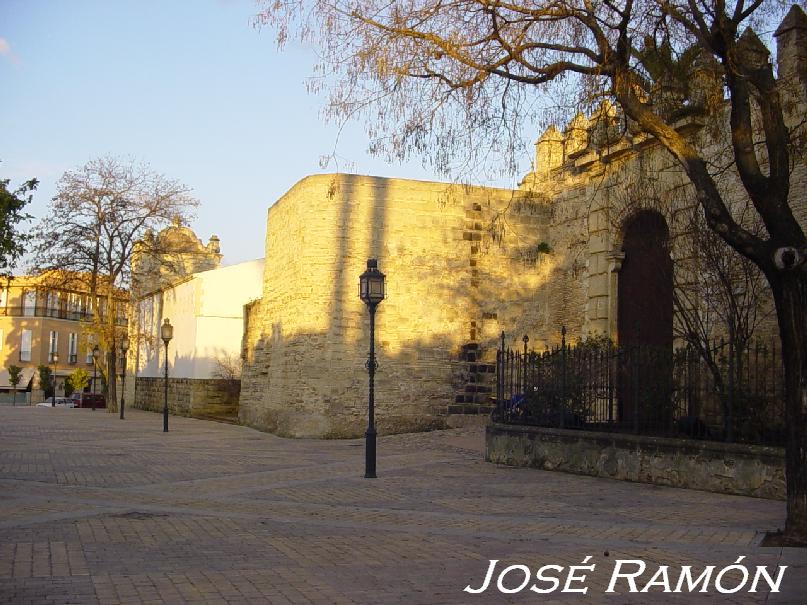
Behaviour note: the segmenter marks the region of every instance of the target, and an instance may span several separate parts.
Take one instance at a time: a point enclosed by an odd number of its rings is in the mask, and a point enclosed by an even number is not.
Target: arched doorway
[[[669,251],[669,231],[664,217],[656,211],[643,210],[629,217],[623,225],[623,247],[624,258],[618,280],[618,306],[617,327],[621,356],[619,382],[619,417],[623,422],[634,425],[637,430],[666,430],[672,424],[671,387],[673,333],[673,269]]]

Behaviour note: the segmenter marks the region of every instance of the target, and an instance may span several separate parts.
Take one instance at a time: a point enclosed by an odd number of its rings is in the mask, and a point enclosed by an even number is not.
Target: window
[[[67,299],[67,303],[68,319],[80,319],[81,305],[81,296],[76,293],[70,293]]]
[[[59,315],[60,299],[61,298],[60,293],[53,291],[48,291],[46,299],[47,315],[51,317],[56,317]]]
[[[49,354],[48,358],[49,362],[54,361],[54,354],[58,352],[58,332],[54,331],[50,331],[49,336]]]
[[[2,351],[4,347],[4,333],[2,329],[0,329],[0,351]]]
[[[34,316],[36,308],[36,290],[25,290],[23,297],[23,316]]]
[[[118,301],[116,304],[116,322],[120,325],[125,325],[127,320],[127,307],[126,303],[122,301]]]
[[[77,363],[77,333],[69,333],[68,348],[68,361],[71,365]]]
[[[92,351],[94,344],[94,340],[93,335],[89,334],[91,335],[87,335],[87,343],[85,363],[88,364],[93,364],[93,360]]]
[[[32,333],[32,331],[27,329],[23,329],[21,334],[20,355],[20,361],[31,361]]]
[[[8,290],[5,288],[0,288],[0,307],[5,308],[7,304],[8,300]]]

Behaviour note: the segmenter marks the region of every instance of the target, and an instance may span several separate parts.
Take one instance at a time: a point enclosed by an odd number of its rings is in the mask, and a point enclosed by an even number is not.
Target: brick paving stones
[[[758,547],[762,533],[783,525],[784,503],[491,465],[482,460],[483,434],[478,428],[379,438],[378,480],[364,480],[362,441],[286,440],[243,427],[171,417],[171,432],[163,434],[160,415],[131,410],[124,422],[103,411],[0,407],[0,603],[263,603],[297,605],[365,604],[564,603],[807,603],[807,556],[802,550]],[[741,555],[752,565],[790,565],[779,593],[604,594],[614,559],[644,559],[651,571],[668,564],[672,574],[682,566],[730,565]],[[589,554],[598,567],[588,580],[589,594],[501,594],[493,588],[480,596],[462,592],[466,584],[480,585],[490,558],[536,570],[543,564],[577,565]]]

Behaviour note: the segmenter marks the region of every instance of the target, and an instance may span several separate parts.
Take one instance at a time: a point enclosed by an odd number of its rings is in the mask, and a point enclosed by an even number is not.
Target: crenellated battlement
[[[604,99],[588,117],[579,111],[561,131],[554,123],[548,126],[535,143],[533,170],[522,180],[522,188],[546,177],[553,171],[562,167],[579,168],[626,152],[637,151],[644,145],[652,143],[652,137],[643,133],[610,101]],[[777,46],[777,76],[789,125],[793,125],[802,119],[807,101],[807,16],[798,5],[793,5],[774,34]],[[719,104],[722,85],[719,70],[711,56],[705,55],[695,61],[692,74],[695,85],[691,87],[690,98],[693,110],[672,121],[678,131],[697,130],[703,126],[704,119],[695,108],[708,108],[709,94],[717,94]],[[769,60],[770,52],[752,30],[746,28],[739,40],[740,51],[753,61],[763,64]],[[675,111],[674,105],[681,100],[672,92],[667,99],[662,96],[656,103],[670,105],[669,111]]]

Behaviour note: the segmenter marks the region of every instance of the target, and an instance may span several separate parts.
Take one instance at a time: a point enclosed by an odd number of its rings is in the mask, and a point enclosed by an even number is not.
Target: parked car
[[[48,397],[45,401],[36,404],[37,407],[59,407],[72,408],[77,407],[73,399],[65,397]]]
[[[74,407],[87,408],[106,408],[106,402],[105,398],[102,394],[86,393],[75,393],[71,396],[74,403]]]

